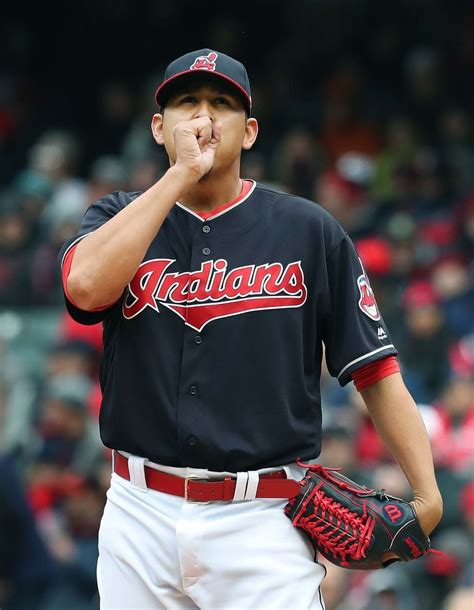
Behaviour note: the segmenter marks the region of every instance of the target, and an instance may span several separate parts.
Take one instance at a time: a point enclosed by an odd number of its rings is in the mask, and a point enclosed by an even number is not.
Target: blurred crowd
[[[353,237],[397,349],[405,381],[420,408],[432,443],[437,475],[445,503],[443,519],[432,538],[433,547],[442,551],[412,563],[369,574],[345,571],[329,565],[323,589],[327,610],[466,610],[474,605],[474,108],[461,75],[474,71],[474,26],[471,22],[471,45],[447,57],[437,45],[411,45],[400,57],[389,31],[374,33],[372,41],[379,63],[354,57],[336,61],[301,98],[292,101],[288,53],[276,57],[283,71],[269,70],[254,83],[257,118],[261,118],[262,136],[256,148],[243,157],[242,175],[308,198],[332,213]],[[65,313],[57,262],[59,247],[76,231],[86,207],[102,196],[116,190],[145,190],[167,170],[167,157],[152,139],[148,125],[154,109],[153,88],[160,75],[138,88],[116,78],[97,89],[97,109],[86,130],[50,116],[46,124],[31,130],[34,104],[24,102],[25,91],[35,91],[34,83],[0,72],[0,313],[33,311],[38,320],[54,311],[57,316],[38,366],[24,367],[12,348],[11,318],[0,319],[0,607],[15,610],[98,610],[96,585],[97,533],[110,476],[110,451],[101,445],[97,426],[101,396],[97,378],[102,343],[101,326],[80,327]],[[398,497],[411,498],[407,482],[377,437],[360,396],[351,385],[343,388],[323,370],[322,386],[324,439],[321,461],[372,487],[383,487]],[[460,95],[444,93],[456,73]],[[385,72],[399,56],[393,83]]]

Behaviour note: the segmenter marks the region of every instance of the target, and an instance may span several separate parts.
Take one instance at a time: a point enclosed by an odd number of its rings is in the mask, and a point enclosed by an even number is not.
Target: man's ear
[[[244,139],[242,145],[242,150],[250,150],[252,147],[257,137],[258,133],[258,121],[254,118],[247,118]]]
[[[151,125],[151,130],[154,138],[156,142],[160,145],[164,145],[163,132],[163,115],[158,113],[153,115]]]

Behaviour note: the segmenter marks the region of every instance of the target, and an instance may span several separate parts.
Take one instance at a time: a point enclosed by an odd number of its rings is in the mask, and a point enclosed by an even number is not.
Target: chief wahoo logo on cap
[[[200,56],[196,58],[194,62],[190,67],[191,70],[203,70],[214,71],[216,70],[216,66],[215,62],[218,56],[216,52],[211,52],[206,56]]]

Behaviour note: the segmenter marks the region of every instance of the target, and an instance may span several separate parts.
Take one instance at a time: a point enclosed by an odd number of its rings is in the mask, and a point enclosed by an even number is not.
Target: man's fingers
[[[200,146],[201,147],[210,142],[216,143],[220,140],[222,123],[220,122],[214,122],[208,117],[198,117],[187,122],[178,124],[174,129],[179,133],[193,133],[197,139]]]
[[[209,117],[199,117],[192,120],[189,123],[195,131],[196,135],[200,138],[202,137],[210,139],[212,134],[213,123]]]
[[[212,126],[212,121],[210,117],[206,116],[202,116],[194,119],[191,119],[189,122],[190,125],[194,125],[198,128],[206,126]]]
[[[390,561],[396,560],[400,561],[401,559],[399,556],[392,552],[393,551],[388,550],[387,552],[386,550],[382,556],[382,563],[384,563],[387,561],[392,560]]]
[[[201,149],[208,144],[215,145],[220,141],[222,123],[220,122],[212,123],[211,121],[210,125],[206,124],[202,127],[200,133],[198,137],[198,142]]]
[[[199,117],[189,121],[179,123],[174,127],[173,131],[176,133],[188,134],[192,134],[198,138],[203,137],[207,137],[206,134],[208,131],[210,139],[212,131],[212,120],[208,117]]]
[[[203,116],[187,121],[179,123],[174,127],[174,135],[176,150],[177,162],[189,168],[201,177],[208,173],[214,161],[214,155],[219,141],[221,137],[221,122],[214,123],[209,117]]]
[[[217,122],[212,124],[212,140],[213,142],[217,142],[220,140],[221,134],[222,123],[221,122]]]
[[[200,148],[201,148],[210,142],[212,137],[213,131],[213,125],[210,119],[208,119],[202,123],[195,126],[197,138],[199,143]]]
[[[198,138],[198,140],[201,150],[206,144],[210,144],[214,146],[220,141],[222,123],[218,122],[212,124],[210,131],[208,133],[207,129],[203,130],[203,136]]]

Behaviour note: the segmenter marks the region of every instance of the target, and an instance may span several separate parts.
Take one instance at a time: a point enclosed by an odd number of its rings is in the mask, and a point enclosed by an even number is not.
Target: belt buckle
[[[194,503],[205,504],[209,504],[212,502],[209,500],[198,500],[190,499],[188,495],[188,484],[190,480],[197,482],[209,482],[209,478],[203,478],[192,474],[184,478],[184,498],[187,502]]]

